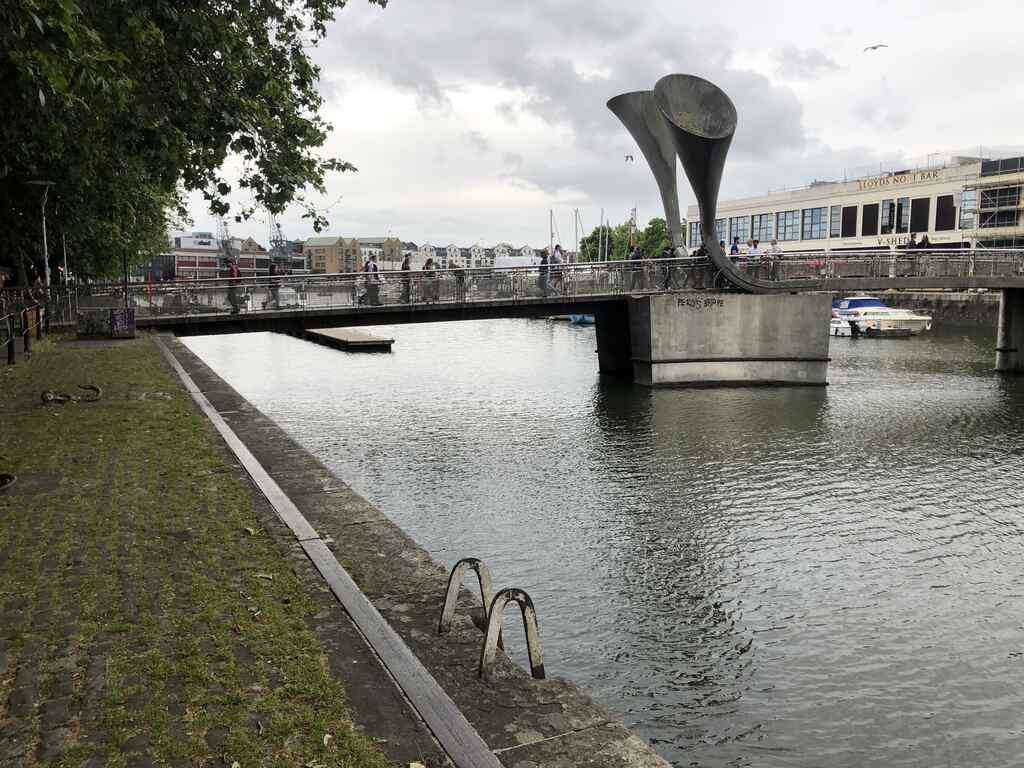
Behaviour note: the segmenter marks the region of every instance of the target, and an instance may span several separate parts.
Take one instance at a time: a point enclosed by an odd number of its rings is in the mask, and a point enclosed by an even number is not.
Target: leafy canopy
[[[580,261],[597,261],[602,250],[601,238],[605,237],[608,241],[606,246],[609,260],[621,260],[627,258],[633,245],[639,246],[645,257],[649,258],[661,256],[665,249],[671,246],[666,221],[662,218],[652,218],[643,230],[633,231],[631,240],[631,230],[629,222],[607,227],[603,236],[599,227],[580,240]]]
[[[6,117],[0,123],[0,221],[11,236],[0,260],[20,268],[24,259],[40,263],[40,188],[27,181],[53,181],[47,201],[51,244],[64,235],[76,271],[95,274],[116,273],[125,252],[135,257],[165,247],[167,226],[184,214],[184,194],[199,190],[217,215],[230,213],[227,197],[234,191],[245,190],[254,203],[235,214],[245,218],[258,206],[277,214],[290,204],[300,204],[318,232],[327,222],[301,195],[306,188],[322,192],[328,172],[355,170],[351,163],[318,155],[331,127],[320,117],[319,70],[308,55],[346,0],[35,0],[0,4],[0,93]],[[239,171],[230,175],[225,170],[229,156]],[[367,0],[383,7],[387,0]]]

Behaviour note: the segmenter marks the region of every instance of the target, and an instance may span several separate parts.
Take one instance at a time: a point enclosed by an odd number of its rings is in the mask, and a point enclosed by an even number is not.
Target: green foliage
[[[670,240],[666,221],[662,218],[652,218],[643,231],[639,233],[638,244],[644,254],[648,257],[657,257],[662,255],[665,250],[670,247]]]
[[[666,221],[661,218],[652,218],[641,232],[632,232],[632,242],[630,235],[631,231],[629,221],[616,226],[607,227],[603,236],[607,238],[607,251],[609,260],[622,260],[628,258],[633,244],[638,245],[647,258],[660,256],[670,243]],[[580,261],[596,261],[599,257],[602,234],[600,228],[595,228],[592,232],[580,240]]]
[[[317,89],[319,72],[307,50],[324,36],[327,24],[348,0],[263,0],[253,3],[165,0],[22,0],[0,4],[0,93],[6,118],[0,122],[0,218],[9,239],[0,263],[16,263],[25,258],[40,262],[40,188],[26,185],[31,180],[53,181],[50,197],[51,241],[64,234],[78,270],[100,275],[117,271],[125,252],[134,257],[164,246],[168,225],[182,214],[185,193],[200,190],[216,215],[229,214],[228,194],[244,189],[257,206],[278,213],[291,203],[300,204],[318,232],[327,222],[302,196],[303,189],[323,190],[326,173],[355,169],[350,163],[318,155],[331,127],[318,114],[323,101]],[[232,156],[240,172],[229,176],[224,162]],[[252,214],[252,207],[235,212],[240,218]],[[367,0],[383,7],[387,0]]]

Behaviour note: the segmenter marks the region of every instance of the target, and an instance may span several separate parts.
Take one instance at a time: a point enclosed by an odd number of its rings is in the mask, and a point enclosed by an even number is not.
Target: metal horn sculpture
[[[662,200],[671,241],[674,248],[685,248],[685,239],[681,227],[676,178],[676,151],[670,127],[656,105],[652,91],[637,91],[618,95],[608,101],[607,106],[625,126],[640,148],[656,180]]]
[[[737,124],[737,112],[730,98],[713,83],[693,75],[671,74],[660,79],[655,86],[653,98],[666,123],[681,162],[698,202],[703,243],[713,263],[727,281],[737,287],[750,292],[767,293],[783,292],[802,287],[790,281],[784,289],[770,280],[760,280],[738,270],[719,245],[716,228],[717,199],[726,158]]]

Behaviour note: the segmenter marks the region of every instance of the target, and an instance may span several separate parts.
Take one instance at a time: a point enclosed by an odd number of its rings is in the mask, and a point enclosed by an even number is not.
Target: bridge
[[[728,263],[726,270],[708,259],[686,258],[565,264],[549,268],[546,278],[539,268],[489,268],[379,273],[379,282],[366,273],[243,278],[127,285],[128,304],[135,309],[137,327],[190,335],[268,331],[291,332],[315,328],[575,314],[594,314],[597,328],[599,367],[603,373],[626,374],[643,383],[823,383],[828,359],[827,319],[831,294],[898,289],[993,289],[1003,293],[996,366],[1000,370],[1022,370],[1024,357],[1017,353],[1018,343],[1024,343],[1024,250],[887,250],[788,254],[755,262]],[[92,286],[80,306],[123,306],[124,285]],[[737,287],[738,282],[763,286],[759,295]]]

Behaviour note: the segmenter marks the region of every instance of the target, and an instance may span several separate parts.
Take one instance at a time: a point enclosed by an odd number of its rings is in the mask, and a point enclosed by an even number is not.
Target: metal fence
[[[1024,251],[1017,249],[967,250],[935,249],[892,250],[891,249],[849,252],[785,253],[782,257],[768,260],[767,279],[783,282],[794,280],[817,280],[849,278],[866,278],[893,279],[906,277],[919,278],[963,279],[967,288],[971,280],[979,278],[998,278],[1019,279],[1024,277]]]
[[[492,268],[264,277],[187,281],[128,285],[128,304],[136,309],[136,318],[231,313],[250,313],[405,305],[413,307],[494,302],[505,303],[532,300],[565,301],[641,292],[659,292],[713,287],[715,272],[705,259],[684,258],[554,265],[547,268]],[[92,286],[80,298],[82,306],[123,304],[123,285]]]
[[[492,302],[565,301],[630,294],[708,289],[730,290],[730,283],[706,258],[685,258],[550,265],[546,267],[484,268],[238,278],[128,284],[126,301],[124,283],[78,286],[76,296],[68,296],[65,306],[75,301],[75,308],[133,306],[137,319],[222,314],[319,310],[404,305],[411,308]],[[734,258],[735,267],[750,277],[794,286],[794,290],[838,289],[843,278],[870,278],[884,289],[886,280],[910,277],[936,280],[936,284],[962,279],[961,287],[972,287],[971,280],[986,278],[1024,279],[1024,249],[962,250],[938,249],[793,252]]]
[[[15,364],[19,345],[25,355],[31,352],[33,341],[41,341],[55,323],[72,323],[74,316],[74,292],[63,288],[47,288],[35,287],[26,289],[7,289],[0,291],[0,347],[4,352],[8,364]]]

